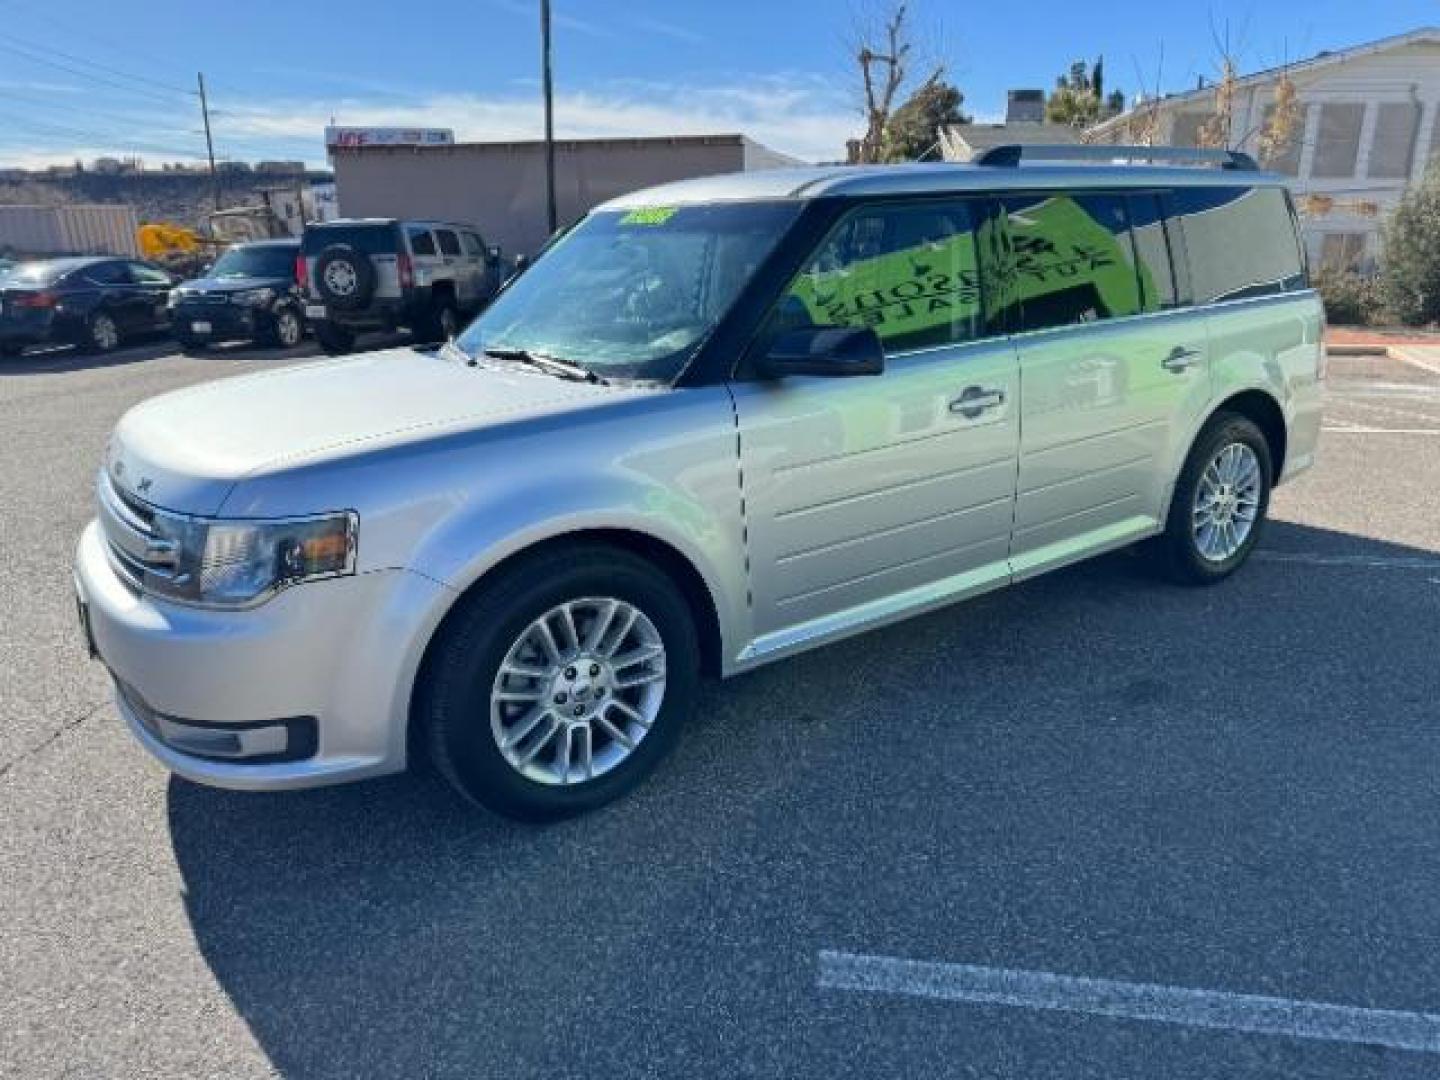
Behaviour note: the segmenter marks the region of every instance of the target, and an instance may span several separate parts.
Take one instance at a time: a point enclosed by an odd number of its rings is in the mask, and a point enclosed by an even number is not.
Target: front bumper
[[[301,585],[285,591],[259,607],[241,611],[202,610],[136,594],[115,571],[104,539],[94,522],[81,534],[74,579],[95,651],[117,682],[117,708],[140,744],[173,772],[203,784],[247,790],[277,790],[320,786],[398,771],[405,767],[410,690],[425,643],[446,602],[446,587],[406,570],[384,570]],[[298,734],[276,743],[273,732],[293,725]]]
[[[273,326],[273,316],[268,308],[227,304],[180,304],[170,310],[171,325],[175,334],[183,339],[224,341],[253,339]],[[196,329],[196,324],[209,329]]]

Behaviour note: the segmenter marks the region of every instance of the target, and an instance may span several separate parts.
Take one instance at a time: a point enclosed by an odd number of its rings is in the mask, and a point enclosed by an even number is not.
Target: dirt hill
[[[87,172],[60,177],[41,173],[11,174],[0,178],[0,205],[26,204],[55,205],[103,203],[121,203],[135,206],[140,223],[160,221],[198,228],[206,214],[214,208],[210,178],[206,173],[176,172],[152,172],[121,174]],[[330,179],[328,172],[293,175],[234,172],[220,174],[222,208],[261,204],[260,190]]]

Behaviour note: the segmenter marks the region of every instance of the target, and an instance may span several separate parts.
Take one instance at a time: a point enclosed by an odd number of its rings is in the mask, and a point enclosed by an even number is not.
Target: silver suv
[[[467,797],[508,815],[546,819],[594,808],[635,785],[674,744],[704,673],[724,676],[1138,542],[1171,579],[1205,585],[1232,575],[1256,545],[1273,485],[1311,465],[1321,418],[1322,320],[1282,181],[1225,156],[1222,168],[1022,164],[1000,156],[993,164],[780,170],[686,181],[624,197],[592,211],[509,285],[459,339],[430,354],[404,349],[219,382],[166,395],[131,410],[116,427],[99,480],[99,517],[80,538],[76,580],[88,640],[115,677],[120,712],[138,740],[172,770],[202,782],[247,789],[295,788],[391,773],[426,753]]]
[[[500,249],[487,246],[474,226],[447,222],[382,219],[344,219],[307,226],[297,267],[300,288],[306,299],[305,314],[323,348],[330,354],[349,352],[359,331],[409,329],[421,340],[442,341],[452,337],[496,292],[501,281]]]

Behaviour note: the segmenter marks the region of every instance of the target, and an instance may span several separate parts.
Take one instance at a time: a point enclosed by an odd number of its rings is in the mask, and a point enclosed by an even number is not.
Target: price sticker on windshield
[[[651,207],[633,209],[622,218],[620,223],[626,225],[643,225],[648,226],[661,225],[667,222],[677,211],[677,207]]]

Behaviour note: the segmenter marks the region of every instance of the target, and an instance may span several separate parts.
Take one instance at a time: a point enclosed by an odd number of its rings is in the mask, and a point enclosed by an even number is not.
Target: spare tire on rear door
[[[321,296],[329,306],[342,310],[355,310],[367,305],[375,288],[375,272],[369,258],[348,244],[333,244],[323,249],[316,260],[314,277],[316,286]]]

